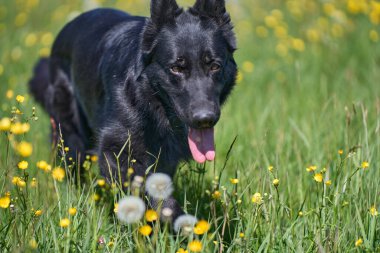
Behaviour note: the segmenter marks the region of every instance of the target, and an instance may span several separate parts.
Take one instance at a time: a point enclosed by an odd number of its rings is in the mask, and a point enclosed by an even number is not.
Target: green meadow
[[[105,184],[99,174],[96,157],[88,157],[84,166],[87,170],[85,184],[78,185],[67,175],[76,165],[74,160],[67,160],[56,157],[57,152],[65,156],[64,142],[52,149],[49,117],[28,92],[27,84],[37,58],[48,55],[55,37],[64,24],[84,11],[98,7],[113,7],[138,15],[149,16],[149,0],[143,0],[5,0],[0,2],[0,252],[264,252],[380,252],[380,190],[380,1],[362,0],[227,0],[227,8],[233,20],[238,42],[235,58],[240,68],[236,88],[224,106],[221,119],[216,127],[216,161],[202,166],[194,162],[180,166],[174,179],[175,195],[187,213],[205,221],[187,234],[173,233],[168,223],[154,221],[148,222],[152,215],[147,215],[137,223],[124,225],[116,217],[118,199],[126,194],[115,184]],[[194,1],[180,0],[179,5],[191,6]]]

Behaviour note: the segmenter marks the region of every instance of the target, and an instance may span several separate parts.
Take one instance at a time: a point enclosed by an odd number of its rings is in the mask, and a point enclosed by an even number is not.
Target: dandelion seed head
[[[171,178],[167,175],[163,173],[154,173],[147,178],[146,183],[146,190],[148,194],[152,197],[156,199],[165,199],[169,197],[172,194],[173,190],[173,184]]]
[[[117,211],[117,216],[120,221],[128,224],[137,222],[138,221],[143,217],[145,210],[145,205],[143,201],[143,200],[138,197],[133,196],[129,196],[122,199],[118,202]]]
[[[197,218],[195,216],[187,214],[185,214],[180,216],[175,220],[174,224],[174,228],[175,232],[177,232],[182,231],[183,234],[190,234],[193,230],[194,227],[197,222]]]

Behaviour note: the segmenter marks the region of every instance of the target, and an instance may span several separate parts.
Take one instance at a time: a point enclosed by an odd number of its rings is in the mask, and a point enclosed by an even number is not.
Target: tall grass
[[[175,178],[175,195],[187,212],[208,221],[212,228],[203,235],[177,235],[164,223],[152,222],[153,231],[151,236],[143,236],[137,231],[146,221],[132,225],[123,225],[115,218],[114,205],[123,194],[117,186],[99,184],[99,174],[95,157],[88,157],[86,164],[88,169],[86,184],[79,186],[67,177],[69,169],[78,165],[55,157],[56,152],[65,153],[64,144],[52,151],[50,140],[50,119],[28,94],[26,84],[34,64],[39,56],[48,54],[53,39],[63,25],[81,12],[99,5],[118,8],[140,15],[148,15],[149,1],[78,1],[17,0],[0,3],[0,118],[9,117],[14,122],[29,122],[30,130],[16,136],[5,130],[0,132],[0,205],[0,246],[1,252],[90,252],[176,252],[181,248],[189,250],[188,243],[196,239],[202,242],[202,252],[321,252],[380,252],[380,229],[378,216],[380,137],[380,70],[379,21],[380,10],[378,1],[315,1],[236,0],[227,1],[236,29],[239,48],[235,55],[241,71],[237,86],[224,108],[222,117],[216,128],[217,160],[203,167],[194,163],[180,165]],[[31,143],[33,148],[31,155],[22,157],[19,144],[22,140]],[[52,168],[39,169],[35,163],[44,159]],[[66,171],[64,179],[59,181],[59,171],[52,172],[58,166]],[[28,169],[18,169],[18,163],[23,160],[28,161]],[[64,218],[71,220],[68,227],[59,225]],[[15,101],[18,94],[25,96],[24,103]],[[70,215],[68,208],[76,208],[76,215]],[[25,184],[15,181],[13,177],[19,177]],[[190,6],[192,1],[178,1]]]

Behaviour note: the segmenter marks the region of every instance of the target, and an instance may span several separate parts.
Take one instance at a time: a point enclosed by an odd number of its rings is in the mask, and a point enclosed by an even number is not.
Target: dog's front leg
[[[133,182],[131,187],[140,187],[144,189],[141,193],[146,202],[149,207],[160,212],[160,217],[162,221],[176,223],[176,221],[179,217],[183,217],[184,213],[181,207],[172,195],[171,195],[173,187],[171,178],[165,174],[159,173],[154,173],[153,169],[148,170],[149,166],[155,162],[151,155],[145,152],[138,153],[137,150],[145,150],[141,147],[135,148],[136,152],[132,152],[125,148],[123,149],[125,143],[122,143],[120,138],[115,139],[114,134],[109,135],[103,135],[100,141],[99,162],[102,176],[110,182],[116,182],[121,184],[124,190],[127,190],[124,183],[129,181]],[[127,170],[131,167],[133,167],[133,172]],[[180,224],[175,227],[177,231]],[[195,223],[195,218],[190,221]],[[132,141],[132,147],[134,146]]]

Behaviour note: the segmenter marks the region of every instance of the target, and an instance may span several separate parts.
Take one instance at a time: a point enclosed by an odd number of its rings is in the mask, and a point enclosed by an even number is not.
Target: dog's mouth
[[[193,128],[189,128],[188,138],[188,142],[190,150],[194,160],[199,163],[203,163],[207,160],[212,162],[215,158],[214,134],[214,128],[197,129]]]

